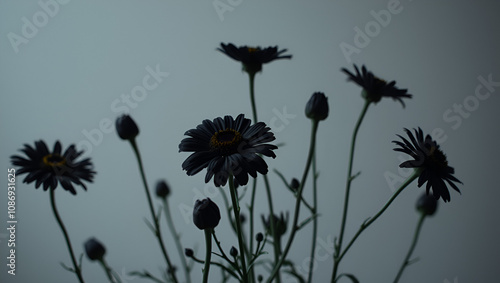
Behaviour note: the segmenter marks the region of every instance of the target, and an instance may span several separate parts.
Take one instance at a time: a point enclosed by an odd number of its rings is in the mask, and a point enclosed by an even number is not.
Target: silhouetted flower
[[[393,150],[403,152],[415,159],[407,161],[399,165],[402,168],[415,168],[420,171],[418,182],[418,187],[420,187],[427,181],[426,189],[427,195],[432,187],[433,194],[436,199],[442,198],[445,202],[450,201],[450,195],[445,180],[455,191],[460,192],[454,182],[461,183],[458,179],[453,176],[455,169],[449,166],[445,155],[441,150],[439,145],[428,135],[424,136],[422,128],[414,129],[415,137],[410,130],[405,129],[410,141],[399,135],[403,142],[397,141],[392,142],[401,147]]]
[[[196,226],[201,230],[207,229],[211,229],[215,228],[218,224],[220,220],[221,216],[220,215],[220,211],[217,205],[208,198],[196,201],[193,212],[193,221]]]
[[[305,112],[306,116],[309,118],[317,121],[324,120],[328,117],[329,112],[329,108],[328,101],[324,93],[320,92],[314,92],[306,105]]]
[[[139,134],[139,130],[137,125],[133,119],[128,115],[121,115],[123,116],[117,118],[116,123],[116,129],[118,134],[121,139],[125,140],[129,140],[133,139]]]
[[[102,260],[104,255],[105,255],[106,250],[102,243],[100,243],[97,239],[93,238],[90,238],[90,239],[86,241],[84,245],[85,251],[89,259],[93,261],[96,260]]]
[[[402,98],[410,98],[413,96],[407,93],[407,89],[399,89],[395,86],[396,82],[392,80],[389,84],[386,81],[374,76],[372,72],[366,70],[364,64],[360,73],[358,68],[355,64],[354,67],[357,75],[355,75],[348,70],[342,67],[342,71],[348,75],[348,80],[355,82],[357,84],[363,88],[363,97],[367,100],[371,102],[376,103],[380,101],[382,97],[389,97],[393,99],[399,101],[405,108],[405,105]]]
[[[156,189],[155,191],[157,196],[161,198],[163,198],[167,197],[170,193],[170,189],[168,185],[165,180],[161,180],[157,182]]]
[[[262,64],[268,63],[275,60],[282,59],[291,59],[293,55],[281,55],[287,51],[287,49],[278,50],[278,46],[264,48],[243,46],[237,47],[231,43],[227,44],[221,43],[221,47],[217,49],[231,58],[235,60],[240,61],[243,65],[243,70],[249,73],[254,74],[262,70]]]
[[[267,175],[268,169],[267,163],[257,154],[261,154],[270,157],[275,158],[275,154],[272,150],[277,149],[277,145],[263,144],[275,140],[275,136],[265,124],[260,122],[250,126],[251,121],[241,114],[235,119],[230,116],[220,117],[213,120],[205,120],[195,129],[188,130],[185,135],[190,136],[182,140],[179,146],[179,152],[194,152],[182,163],[182,168],[187,171],[187,175],[191,176],[201,171],[202,169],[207,168],[207,173],[204,180],[207,184],[214,175],[214,186],[221,186],[225,185],[230,174],[234,175],[237,181],[241,185],[246,185],[248,181],[248,174],[255,178],[257,172]]]
[[[427,195],[425,192],[418,200],[416,204],[416,206],[417,210],[424,214],[428,216],[432,216],[436,211],[437,209],[438,203],[435,197]]]
[[[41,140],[35,142],[35,147],[25,144],[21,151],[26,154],[27,158],[16,155],[11,156],[11,164],[22,167],[15,172],[19,175],[28,173],[23,182],[28,184],[35,181],[35,188],[40,187],[43,183],[43,190],[55,189],[59,183],[66,190],[73,194],[77,194],[72,184],[81,185],[86,191],[86,187],[82,180],[92,182],[95,173],[92,169],[92,164],[89,157],[79,161],[75,160],[84,152],[76,150],[75,145],[70,145],[62,154],[62,147],[60,142],[56,141],[52,151],[49,150],[45,142]]]
[[[281,213],[279,218],[275,214],[273,218],[274,222],[274,226],[275,232],[280,237],[286,233],[288,221],[288,212],[285,217],[283,213]],[[271,231],[271,227],[270,216],[266,219],[263,214],[261,217],[265,228],[266,228],[266,230],[270,232]]]

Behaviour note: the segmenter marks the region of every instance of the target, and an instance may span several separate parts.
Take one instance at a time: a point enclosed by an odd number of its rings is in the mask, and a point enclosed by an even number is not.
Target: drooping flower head
[[[407,89],[400,89],[395,86],[396,82],[392,81],[388,83],[386,81],[375,76],[372,72],[368,71],[364,65],[362,66],[361,73],[358,68],[355,64],[354,66],[356,74],[351,73],[350,71],[345,68],[342,68],[342,71],[348,75],[348,80],[354,82],[363,88],[363,96],[367,101],[371,102],[376,103],[380,101],[382,97],[388,97],[398,101],[405,107],[405,105],[402,99],[405,98],[410,98],[413,96],[407,93]]]
[[[287,51],[287,49],[279,50],[277,46],[264,48],[243,46],[237,47],[231,43],[227,44],[221,43],[221,47],[217,49],[231,58],[237,61],[240,61],[243,65],[243,70],[250,74],[254,74],[262,70],[262,64],[268,63],[275,60],[282,59],[291,59],[293,55],[281,55]]]
[[[427,181],[426,190],[427,195],[432,188],[433,196],[437,199],[441,198],[446,202],[450,201],[450,194],[446,182],[455,190],[460,193],[460,191],[455,183],[462,183],[457,178],[453,176],[454,172],[454,168],[449,166],[447,160],[446,156],[441,150],[439,145],[435,142],[429,134],[424,137],[422,128],[414,129],[415,135],[409,130],[404,129],[410,140],[398,135],[403,141],[393,141],[398,147],[393,150],[402,152],[411,156],[414,160],[405,161],[398,166],[404,168],[415,168],[420,171],[418,182],[418,187],[420,187]]]
[[[62,148],[61,144],[58,140],[54,146],[52,151],[49,150],[45,142],[41,140],[35,142],[35,147],[25,144],[21,150],[27,157],[15,155],[11,156],[11,164],[22,167],[15,172],[19,175],[24,174],[28,174],[22,182],[29,183],[35,182],[35,189],[43,185],[43,190],[55,189],[59,183],[66,190],[74,194],[76,194],[73,184],[80,185],[86,190],[86,187],[82,180],[92,183],[95,172],[92,170],[93,166],[89,157],[77,162],[77,158],[84,152],[76,150],[75,145],[70,145],[62,154]]]
[[[207,167],[207,171],[204,182],[208,183],[213,176],[214,178],[214,183],[217,187],[225,185],[230,174],[234,176],[239,185],[246,185],[248,181],[248,173],[255,179],[258,172],[262,174],[267,174],[268,170],[267,164],[258,154],[274,158],[276,157],[272,150],[277,149],[277,146],[265,143],[275,140],[275,136],[266,125],[263,121],[250,126],[251,121],[241,114],[235,119],[229,115],[222,118],[218,117],[212,121],[206,119],[194,129],[189,130],[184,134],[190,137],[182,140],[179,146],[179,152],[194,152],[183,162],[182,167],[190,177]]]

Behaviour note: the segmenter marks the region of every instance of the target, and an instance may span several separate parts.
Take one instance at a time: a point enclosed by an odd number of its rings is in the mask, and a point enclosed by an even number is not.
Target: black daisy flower
[[[75,145],[70,145],[62,154],[62,147],[59,141],[56,142],[52,151],[50,151],[44,141],[40,140],[35,142],[35,147],[25,144],[21,151],[26,154],[27,158],[16,155],[11,156],[12,165],[20,166],[21,168],[17,170],[17,174],[28,174],[22,182],[29,183],[35,182],[35,189],[43,185],[43,190],[55,189],[59,182],[65,190],[69,191],[73,194],[77,194],[72,184],[81,185],[86,191],[86,187],[82,180],[92,182],[95,173],[92,169],[92,164],[89,157],[80,161],[75,160],[84,152],[76,150]]]
[[[231,58],[242,63],[244,71],[254,74],[262,70],[262,64],[268,63],[275,60],[282,59],[291,59],[293,55],[281,55],[287,51],[287,49],[279,50],[277,46],[264,48],[243,46],[237,47],[231,43],[227,44],[221,43],[221,48],[217,48],[217,49]]]
[[[374,76],[372,72],[368,71],[364,65],[362,66],[361,73],[356,65],[354,65],[356,76],[348,70],[342,67],[342,71],[348,75],[348,80],[355,82],[357,84],[363,88],[363,97],[368,101],[376,103],[380,101],[382,97],[389,97],[393,99],[399,101],[405,108],[405,105],[402,98],[410,98],[413,96],[407,93],[407,89],[400,89],[395,86],[396,82],[392,81],[388,83],[386,81]]]
[[[439,145],[428,135],[424,136],[422,128],[414,129],[415,135],[409,130],[405,129],[410,141],[399,135],[403,142],[399,141],[392,142],[401,147],[393,149],[407,154],[415,159],[404,162],[398,166],[402,168],[415,168],[420,171],[418,182],[418,187],[420,187],[427,181],[426,189],[427,195],[432,187],[433,195],[437,201],[440,197],[446,202],[450,201],[450,194],[446,182],[455,190],[460,193],[460,191],[454,182],[462,184],[463,183],[453,176],[454,172],[454,168],[449,166],[447,160],[446,156],[441,150]]]
[[[239,185],[246,185],[248,181],[248,173],[255,179],[258,172],[262,174],[267,174],[268,170],[267,164],[258,154],[274,158],[276,157],[272,150],[277,149],[277,146],[265,143],[275,140],[275,136],[266,125],[263,121],[250,126],[251,121],[240,114],[235,120],[232,116],[219,117],[211,121],[207,119],[195,128],[184,133],[189,137],[182,140],[179,146],[179,152],[194,152],[183,162],[182,167],[190,177],[207,167],[207,173],[205,179],[207,184],[213,176],[215,186],[224,186],[230,174],[234,175]]]

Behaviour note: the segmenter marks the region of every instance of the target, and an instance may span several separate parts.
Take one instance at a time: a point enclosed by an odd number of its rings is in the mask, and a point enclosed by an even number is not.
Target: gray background
[[[100,123],[113,122],[120,113],[111,106],[124,106],[120,97],[142,83],[147,66],[170,74],[128,111],[140,126],[139,144],[151,186],[160,178],[167,179],[172,188],[172,212],[185,246],[197,247],[197,256],[204,257],[203,235],[188,218],[195,199],[209,196],[222,207],[222,198],[212,183],[204,184],[204,173],[189,178],[181,169],[181,163],[189,154],[177,152],[183,133],[207,118],[244,113],[251,116],[248,94],[248,79],[238,63],[215,50],[221,42],[288,48],[294,59],[272,62],[256,78],[256,94],[260,120],[273,125],[278,142],[287,142],[276,153],[278,158],[267,161],[271,169],[278,168],[289,178],[301,176],[306,157],[310,123],[303,115],[304,105],[313,92],[322,91],[328,96],[331,110],[329,118],[320,124],[318,142],[320,241],[330,243],[339,230],[350,135],[363,103],[358,86],[347,82],[340,68],[364,63],[383,79],[392,80],[415,96],[404,109],[396,102],[386,99],[369,109],[360,132],[353,170],[363,172],[354,182],[346,238],[350,239],[365,218],[374,214],[393,193],[385,176],[406,174],[397,170],[401,155],[393,151],[391,141],[406,127],[422,127],[428,134],[438,127],[443,134],[441,145],[463,186],[461,195],[452,191],[450,203],[441,203],[436,216],[427,220],[415,253],[421,260],[409,267],[401,282],[497,282],[499,258],[498,200],[500,196],[496,179],[498,172],[498,86],[491,87],[491,96],[481,100],[474,98],[481,77],[500,82],[499,4],[495,1],[399,1],[303,1],[74,1],[59,2],[49,15],[37,1],[1,1],[0,18],[0,123],[3,137],[0,152],[2,175],[0,249],[0,282],[76,282],[76,277],[59,267],[59,262],[70,263],[61,233],[51,212],[48,193],[22,183],[23,176],[17,177],[17,276],[6,274],[7,169],[11,167],[9,157],[25,144],[42,139],[52,146],[59,139],[65,147],[74,142],[87,151],[98,173],[87,193],[79,189],[76,198],[58,187],[56,194],[59,209],[70,233],[76,254],[83,252],[82,243],[93,235],[106,244],[108,263],[123,276],[123,282],[151,282],[127,276],[127,272],[146,269],[157,275],[164,263],[155,241],[142,219],[150,216],[130,145],[119,139],[113,129],[106,132],[98,130]],[[407,188],[379,221],[363,234],[341,264],[341,271],[356,274],[362,282],[387,282],[392,280],[406,252],[418,217],[413,205],[423,190],[414,183]],[[308,228],[300,232],[290,253],[290,257],[305,273],[312,231]],[[271,171],[275,211],[291,210],[293,199]],[[107,282],[100,267],[84,258],[83,272],[87,282]],[[329,257],[316,263],[315,282],[327,282],[331,275],[332,261]],[[229,231],[227,218],[225,214],[217,232],[227,250],[238,243]],[[22,43],[12,44],[10,37],[23,35],[24,18],[41,26]],[[388,5],[397,5],[389,21],[377,25],[373,14],[388,9]],[[268,212],[262,185],[258,192],[258,215]],[[357,28],[363,31],[368,27],[368,41],[357,43]],[[356,53],[346,57],[340,46],[345,44],[358,48]],[[201,265],[194,265],[194,283],[201,279]],[[285,109],[293,117],[285,121],[275,118]],[[230,5],[226,12],[217,11],[213,3]],[[210,278],[216,283],[220,273],[213,267]],[[455,113],[454,107],[465,104],[465,114]],[[171,258],[177,258],[173,243],[168,242]],[[262,229],[259,216],[256,223],[257,231]],[[310,199],[311,191],[307,185],[305,195]],[[320,254],[330,251],[327,243]]]

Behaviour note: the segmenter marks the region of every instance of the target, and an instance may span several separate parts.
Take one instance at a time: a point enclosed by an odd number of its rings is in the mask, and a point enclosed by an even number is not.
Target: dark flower
[[[275,233],[280,237],[286,233],[288,221],[288,212],[285,217],[283,213],[281,213],[279,217],[275,215],[273,216]],[[266,230],[270,232],[271,231],[271,227],[270,216],[266,219],[263,214],[261,217],[265,228],[266,228]]]
[[[320,92],[315,92],[311,97],[307,103],[306,105],[305,112],[306,116],[309,118],[317,121],[324,120],[328,117],[329,112],[329,108],[328,101],[324,93]]]
[[[96,239],[95,238],[91,238],[85,242],[84,247],[86,253],[89,259],[93,261],[96,260],[102,260],[104,255],[105,255],[106,250],[104,246]]]
[[[129,140],[133,139],[139,134],[139,130],[137,125],[133,119],[128,115],[121,115],[123,116],[117,118],[116,123],[116,129],[118,134],[121,139],[125,140]]]
[[[170,189],[168,185],[165,180],[161,180],[157,183],[155,192],[158,197],[163,198],[167,197],[170,193]]]
[[[220,215],[220,211],[217,205],[208,198],[196,201],[193,212],[193,221],[196,226],[201,230],[207,229],[211,229],[215,228],[218,224],[220,220],[221,216]]]
[[[52,151],[50,152],[45,142],[41,140],[35,142],[35,147],[25,144],[21,151],[26,154],[27,158],[16,155],[11,156],[12,164],[21,167],[17,172],[18,175],[28,173],[23,182],[28,184],[35,181],[35,188],[40,187],[43,183],[43,190],[55,189],[59,182],[66,191],[76,194],[73,184],[80,185],[86,190],[86,186],[82,181],[82,179],[89,182],[93,182],[93,177],[96,172],[92,171],[92,164],[89,157],[79,161],[75,160],[84,152],[76,150],[75,145],[70,145],[62,154],[62,147],[60,142],[56,141]]]
[[[399,101],[405,108],[405,105],[402,98],[410,98],[413,96],[407,93],[407,89],[399,89],[395,86],[396,82],[392,81],[388,83],[386,81],[374,76],[372,72],[366,70],[364,64],[360,74],[358,67],[354,65],[356,72],[356,76],[348,70],[342,67],[342,71],[348,75],[348,80],[355,82],[357,84],[363,88],[363,94],[364,98],[370,102],[376,103],[380,101],[382,97],[389,97],[393,99]]]
[[[243,46],[237,47],[231,43],[227,44],[221,43],[221,47],[217,49],[231,58],[237,61],[240,61],[243,65],[243,70],[250,74],[254,74],[262,70],[262,64],[268,63],[275,60],[282,59],[291,59],[293,55],[281,55],[287,51],[287,49],[278,50],[278,46],[264,48]]]
[[[460,191],[454,182],[461,183],[458,179],[453,176],[454,172],[454,168],[449,166],[445,155],[441,150],[439,145],[428,135],[424,136],[422,128],[414,129],[415,135],[409,130],[405,129],[410,141],[399,135],[403,142],[397,141],[392,142],[401,147],[393,150],[408,154],[415,160],[410,160],[402,163],[398,167],[405,168],[415,168],[421,171],[417,183],[419,188],[427,181],[426,189],[427,195],[432,187],[434,197],[438,200],[441,197],[445,202],[450,201],[450,195],[445,181],[455,190],[460,193]]]
[[[423,194],[418,200],[416,204],[416,206],[417,210],[424,214],[428,216],[432,216],[436,211],[437,209],[438,203],[435,197],[427,195],[428,194]]]
[[[265,123],[260,122],[250,126],[251,121],[241,114],[235,119],[230,116],[220,117],[213,120],[205,120],[194,129],[189,130],[184,134],[190,137],[182,140],[179,146],[179,152],[194,152],[183,162],[182,167],[186,171],[189,176],[193,175],[201,171],[202,169],[207,168],[207,173],[204,179],[207,184],[214,175],[214,183],[217,187],[225,185],[230,174],[234,175],[237,182],[241,185],[246,185],[248,181],[248,173],[255,179],[258,172],[262,174],[267,174],[268,170],[267,164],[258,154],[274,158],[276,157],[272,150],[277,149],[277,145],[263,144],[275,140],[274,134],[270,132],[270,128],[266,127]]]

